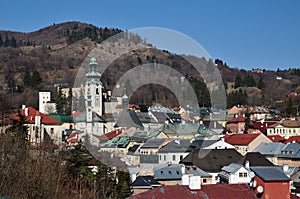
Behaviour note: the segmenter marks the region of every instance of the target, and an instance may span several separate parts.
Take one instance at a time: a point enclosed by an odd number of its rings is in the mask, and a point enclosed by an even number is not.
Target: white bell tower
[[[90,59],[89,67],[89,71],[86,75],[85,90],[86,108],[87,114],[88,115],[89,110],[92,112],[96,112],[99,116],[103,115],[103,110],[102,83],[100,79],[101,78],[101,74],[97,71],[97,63],[95,58],[94,57]],[[87,116],[87,120],[89,119],[88,116]]]

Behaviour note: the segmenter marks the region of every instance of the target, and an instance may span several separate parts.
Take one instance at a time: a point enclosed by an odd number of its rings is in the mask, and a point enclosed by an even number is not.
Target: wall
[[[186,157],[189,153],[185,152],[173,153],[169,152],[171,153],[158,153],[159,157],[159,164],[167,164],[168,162],[172,162],[172,164],[177,164],[181,161],[180,156],[182,156],[182,159]],[[175,155],[175,160],[173,159],[173,155]]]
[[[258,177],[256,175],[254,179],[258,182],[257,183],[256,189],[258,186],[262,186],[264,191],[263,191],[261,199],[286,199],[290,198],[290,186],[289,182],[265,182],[261,179]],[[257,194],[257,191],[256,192]]]
[[[254,139],[248,146],[248,152],[252,152],[259,144],[264,143],[268,143],[273,142],[270,139],[263,134],[262,133]]]
[[[300,167],[300,160],[298,159],[294,159],[296,160],[281,158],[277,158],[277,161],[278,165],[282,166],[283,164],[287,164],[292,167]]]

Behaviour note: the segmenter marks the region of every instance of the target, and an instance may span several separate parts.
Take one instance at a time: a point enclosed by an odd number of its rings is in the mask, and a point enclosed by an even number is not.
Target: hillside
[[[36,106],[37,102],[36,98],[32,97],[32,92],[36,94],[36,90],[42,89],[53,90],[55,85],[61,85],[72,86],[79,68],[84,59],[93,48],[99,43],[113,35],[123,32],[116,28],[99,28],[92,25],[78,22],[65,22],[67,23],[55,24],[33,32],[25,33],[6,31],[0,31],[0,82],[2,90],[13,95],[15,100],[13,104],[27,103]],[[261,79],[264,84],[264,88],[250,87],[239,87],[248,93],[247,104],[255,104],[276,105],[275,102],[284,99],[287,94],[291,92],[296,92],[300,93],[300,78],[299,73],[293,69],[282,71],[248,71],[231,68],[220,60],[214,60],[221,72],[223,80],[227,85],[229,93],[240,88],[233,88],[237,75],[244,79],[248,76],[252,76],[256,83]],[[207,94],[202,78],[196,75],[195,70],[192,66],[179,56],[170,53],[166,51],[160,51],[152,48],[132,52],[125,57],[121,57],[114,62],[113,66],[109,68],[107,75],[103,74],[102,80],[107,88],[112,89],[115,85],[116,81],[129,69],[142,64],[154,62],[171,66],[185,76],[189,78],[189,81],[194,81],[194,85],[199,91],[199,95],[198,99],[202,104],[209,105],[209,99],[204,99]],[[178,105],[177,101],[169,90],[158,85],[148,85],[137,90],[131,100],[132,103],[143,104],[149,105],[156,101],[161,101],[172,106]],[[27,71],[31,73],[36,70],[40,76],[42,84],[37,87],[27,89],[24,81],[24,77]],[[198,58],[194,58],[204,66],[211,64],[209,60]],[[137,38],[141,43],[141,38]],[[280,81],[277,77],[281,77]]]

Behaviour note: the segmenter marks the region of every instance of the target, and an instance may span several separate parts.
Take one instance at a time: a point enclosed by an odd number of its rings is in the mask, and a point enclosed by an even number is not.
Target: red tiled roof
[[[99,141],[100,140],[105,140],[103,141],[109,140],[114,137],[118,136],[118,135],[122,134],[122,131],[127,129],[125,128],[119,128],[121,129],[117,129],[108,133],[98,136]]]
[[[239,117],[233,118],[226,123],[234,123],[241,122],[245,122],[246,118],[247,117],[241,116],[237,116]]]
[[[255,122],[253,125],[254,129],[258,129],[259,130],[263,133],[266,134],[267,132],[267,127],[269,127],[275,124],[277,124],[277,122]]]
[[[245,184],[210,184],[208,185],[201,185],[201,190],[190,190],[188,186],[180,185],[172,185],[157,187],[148,191],[129,197],[132,199],[165,199],[169,198],[176,199],[186,199],[184,198],[193,199],[221,199],[219,198],[226,199],[243,199],[256,198],[256,193]]]
[[[279,135],[270,135],[268,136],[267,136],[271,141],[276,142],[284,142],[286,139]]]
[[[84,132],[73,131],[66,139],[67,142],[72,143],[77,143],[78,141],[78,135],[84,133]]]
[[[35,123],[35,116],[41,116],[41,122],[42,124],[53,125],[61,125],[62,123],[38,111],[32,107],[28,107],[28,113],[29,114],[25,115],[25,109],[23,109],[22,108],[21,113],[25,118],[26,122],[31,123]],[[19,119],[18,113],[16,113],[12,115],[11,118],[17,120]]]
[[[285,141],[283,142],[286,144],[290,142],[291,144],[294,140],[296,143],[300,143],[300,136],[293,136],[289,138]]]
[[[227,143],[234,145],[247,145],[253,141],[256,137],[260,135],[260,134],[256,133],[258,134],[231,134],[233,135],[226,134],[224,138]]]

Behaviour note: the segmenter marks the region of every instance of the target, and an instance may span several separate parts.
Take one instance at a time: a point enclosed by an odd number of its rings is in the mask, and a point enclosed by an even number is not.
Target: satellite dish
[[[249,174],[250,178],[254,178],[255,176],[254,172],[250,172]]]
[[[257,193],[262,193],[264,190],[262,186],[258,186],[257,191],[259,192]]]
[[[255,179],[253,182],[253,187],[256,187],[257,185],[257,181]]]

